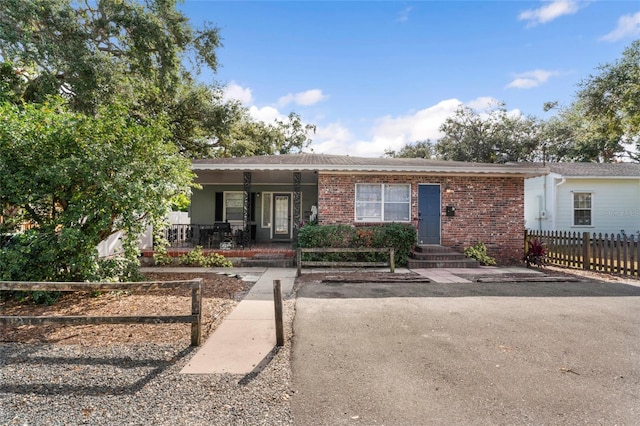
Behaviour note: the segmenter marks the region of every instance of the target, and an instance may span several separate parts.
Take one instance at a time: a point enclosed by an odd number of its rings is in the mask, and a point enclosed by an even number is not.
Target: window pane
[[[237,221],[241,221],[244,219],[243,196],[242,192],[232,193],[225,193],[225,220],[228,221],[232,220]]]
[[[410,214],[410,207],[409,203],[385,203],[384,211],[384,215],[385,221],[408,221]]]
[[[575,210],[574,213],[574,224],[577,225],[591,225],[591,211],[589,210]]]
[[[356,184],[356,201],[382,201],[381,185],[377,184]]]
[[[271,193],[262,193],[262,227],[271,227],[271,219],[270,221],[271,215]]]
[[[410,198],[410,185],[403,184],[399,185],[385,185],[385,202],[409,202]]]
[[[591,207],[591,194],[589,193],[575,193],[574,196],[574,208],[590,209]]]
[[[381,220],[381,202],[356,202],[356,220]]]

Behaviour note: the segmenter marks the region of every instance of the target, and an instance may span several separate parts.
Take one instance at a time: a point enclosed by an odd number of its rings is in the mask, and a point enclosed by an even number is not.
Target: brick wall
[[[495,257],[500,264],[511,264],[519,262],[523,248],[524,210],[524,179],[520,177],[507,177],[455,176],[451,177],[423,176],[338,174],[329,174],[321,173],[318,179],[318,217],[321,224],[342,224],[354,222],[355,183],[411,183],[411,207],[412,223],[417,227],[418,184],[441,184],[441,244],[461,251],[481,240],[487,246],[489,255]],[[446,216],[445,211],[447,205],[455,206],[456,211],[453,217]]]

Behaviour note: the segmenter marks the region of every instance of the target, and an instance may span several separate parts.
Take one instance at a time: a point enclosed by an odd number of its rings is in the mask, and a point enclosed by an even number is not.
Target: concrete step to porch
[[[428,260],[451,261],[463,260],[467,259],[464,254],[455,252],[456,253],[432,253],[416,252],[412,252],[410,255],[411,258],[418,260]]]
[[[408,260],[408,265],[409,269],[440,268],[477,268],[480,266],[478,262],[472,259],[465,257],[464,254],[457,252],[451,248],[439,245],[419,245],[414,248]]]

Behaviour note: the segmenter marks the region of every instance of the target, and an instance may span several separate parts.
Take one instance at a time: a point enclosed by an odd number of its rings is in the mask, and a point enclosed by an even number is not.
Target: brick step
[[[467,259],[455,261],[426,260],[425,260],[408,259],[408,269],[415,269],[438,268],[479,268],[479,263],[472,259]]]
[[[425,253],[456,253],[454,250],[448,247],[443,246],[439,245],[419,245],[414,248],[414,252]]]

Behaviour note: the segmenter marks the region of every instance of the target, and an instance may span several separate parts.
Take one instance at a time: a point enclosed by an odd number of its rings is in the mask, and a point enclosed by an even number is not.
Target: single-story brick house
[[[395,222],[412,224],[418,230],[419,244],[440,244],[460,251],[480,241],[486,243],[490,254],[503,263],[510,263],[522,256],[524,221],[524,178],[545,175],[549,169],[533,164],[486,164],[402,158],[365,158],[333,155],[301,153],[284,155],[194,160],[192,167],[202,188],[193,192],[190,213],[190,224],[209,225],[224,224],[241,232],[245,242],[265,243],[295,240],[298,227],[314,218],[320,224],[350,224],[358,226]]]

